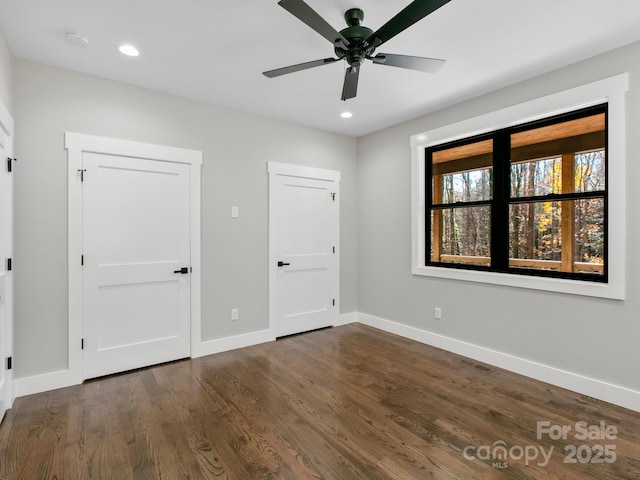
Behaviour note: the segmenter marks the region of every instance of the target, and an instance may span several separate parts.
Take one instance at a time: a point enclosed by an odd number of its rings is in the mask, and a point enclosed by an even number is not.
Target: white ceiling
[[[362,67],[357,98],[344,102],[340,100],[345,65],[341,62],[271,79],[262,76],[262,71],[332,56],[332,45],[278,5],[275,0],[0,0],[0,23],[14,56],[254,113],[358,137],[457,102],[612,49],[640,39],[640,0],[453,0],[382,46],[378,51],[447,59],[447,63],[437,74],[429,74],[367,63]],[[363,24],[375,30],[411,2],[407,0],[306,0],[308,4],[338,30],[346,26],[342,17],[344,10],[357,6],[366,12]],[[136,58],[123,57],[116,48],[125,41],[138,46],[142,54]],[[76,32],[88,38],[89,45],[82,47],[66,41],[66,32]],[[338,115],[348,109],[354,116],[345,121]]]

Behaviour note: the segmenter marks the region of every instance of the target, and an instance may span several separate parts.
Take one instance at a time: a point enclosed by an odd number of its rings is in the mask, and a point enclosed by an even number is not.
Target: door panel
[[[177,337],[180,333],[177,307],[179,300],[175,286],[175,282],[154,282],[113,285],[103,285],[100,289],[100,298],[98,326],[98,347],[100,351]]]
[[[280,222],[278,226],[281,237],[281,251],[286,254],[306,256],[315,254],[319,256],[327,256],[327,226],[328,208],[329,182],[305,179],[288,178],[282,180],[280,195]]]
[[[175,272],[190,265],[190,218],[189,165],[107,155],[85,154],[83,158],[85,173],[83,188],[83,240],[84,248],[83,295],[84,378],[90,378],[186,357],[190,355],[190,288],[189,275]]]
[[[277,292],[277,315],[276,336],[282,336],[334,325],[337,315],[337,309],[335,305],[337,274],[337,262],[334,250],[337,238],[334,220],[336,205],[332,196],[336,188],[333,181],[311,178],[280,176],[275,184],[277,202],[276,206],[277,252],[278,260],[286,264],[278,268],[276,284]]]
[[[98,236],[100,257],[100,263],[104,265],[155,262],[174,259],[180,239],[188,220],[188,215],[184,215],[185,202],[189,200],[180,198],[182,183],[175,164],[167,164],[172,168],[167,169],[166,163],[135,159],[124,159],[124,164],[119,166],[103,164],[114,159],[102,155],[103,160],[98,169],[99,190],[97,199],[99,208],[98,213],[100,217]],[[128,163],[137,163],[136,169]]]
[[[326,268],[305,268],[303,267],[296,270],[291,270],[284,272],[283,281],[284,290],[286,294],[283,300],[283,314],[286,319],[301,312],[307,312],[326,311],[328,307],[327,300],[330,296],[328,291],[329,281]],[[310,296],[309,292],[313,292]]]

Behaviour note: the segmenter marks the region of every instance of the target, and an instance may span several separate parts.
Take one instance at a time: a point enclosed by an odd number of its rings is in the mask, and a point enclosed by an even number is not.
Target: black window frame
[[[425,232],[425,266],[429,266],[513,274],[518,275],[557,278],[603,283],[608,283],[609,276],[608,245],[608,196],[609,190],[608,137],[608,102],[598,105],[544,118],[441,144],[425,147],[424,151],[425,173],[425,216],[424,220]],[[604,144],[605,189],[596,191],[551,194],[528,197],[511,197],[511,138],[513,134],[603,113],[605,117]],[[573,201],[596,198],[603,198],[604,260],[602,275],[514,267],[509,265],[509,209],[511,205],[536,202]],[[493,191],[490,200],[433,204],[433,153],[440,151],[475,143],[493,139]],[[471,207],[490,204],[491,214],[490,237],[490,266],[472,264],[433,261],[431,256],[432,228],[432,211],[437,210]]]

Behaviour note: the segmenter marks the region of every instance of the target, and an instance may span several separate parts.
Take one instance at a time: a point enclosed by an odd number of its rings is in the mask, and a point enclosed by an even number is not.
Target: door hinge
[[[84,182],[84,178],[86,170],[87,169],[78,169],[78,171],[80,174],[81,183],[82,182]]]
[[[12,357],[7,357],[7,370],[12,370]]]
[[[84,255],[81,255],[81,266],[85,265],[84,264]]]
[[[7,157],[7,172],[10,173],[12,172],[12,162],[17,161],[17,159],[13,158]]]
[[[335,299],[332,299],[332,303],[334,307],[335,305]]]
[[[332,248],[333,254],[337,253],[336,252],[336,248],[334,245]]]
[[[6,261],[6,270],[8,271],[12,271],[12,259],[10,258],[9,257]]]
[[[85,349],[84,348],[84,340],[82,337],[81,342],[81,350]]]
[[[331,193],[330,196],[331,194],[332,201],[336,202],[335,201],[336,193]]]

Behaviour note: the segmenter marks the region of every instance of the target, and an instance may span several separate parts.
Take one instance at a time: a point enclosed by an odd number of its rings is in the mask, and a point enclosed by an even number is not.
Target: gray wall
[[[15,280],[15,376],[19,378],[67,368],[67,197],[65,131],[84,133],[200,150],[204,151],[204,165],[202,169],[202,307],[203,341],[268,329],[268,249],[267,160],[341,170],[341,313],[356,311],[357,143],[355,139],[285,123],[30,62],[15,59],[15,86],[16,155],[21,159],[15,177],[15,260],[17,266]],[[231,323],[230,308],[239,308],[241,320]],[[239,206],[240,218],[231,219],[231,205]]]
[[[15,271],[15,350],[16,378],[67,368],[67,217],[66,153],[62,144],[65,130],[203,150],[205,157],[203,172],[203,338],[207,340],[260,330],[267,327],[267,187],[266,162],[270,160],[341,170],[342,174],[341,235],[341,309],[344,314],[356,310],[612,383],[640,390],[638,339],[640,335],[639,256],[634,254],[634,243],[640,233],[640,189],[627,184],[627,300],[622,302],[530,290],[411,276],[410,173],[409,135],[509,106],[626,71],[630,72],[628,103],[627,179],[640,176],[640,139],[634,132],[640,131],[640,44],[635,44],[359,139],[352,139],[16,59],[12,60],[4,39],[0,37],[0,97],[11,110],[17,123],[15,151],[20,161],[15,177],[15,260],[20,267]],[[240,308],[241,321],[230,323],[228,311],[233,307]],[[230,205],[240,206],[240,219],[230,219]],[[433,320],[433,307],[442,307],[444,320]]]
[[[11,113],[13,112],[12,85],[12,55],[9,49],[5,36],[0,28],[0,100]]]
[[[640,233],[640,190],[635,184],[640,175],[640,81],[640,42],[562,69],[359,139],[358,150],[359,212],[358,305],[359,311],[583,375],[640,390],[640,349],[637,344],[640,337],[640,258],[636,246]],[[627,231],[627,301],[616,301],[490,285],[411,276],[410,167],[409,137],[415,134],[627,71],[630,72],[630,90],[627,97],[628,118],[626,227]],[[433,320],[435,306],[442,307],[443,320]]]

